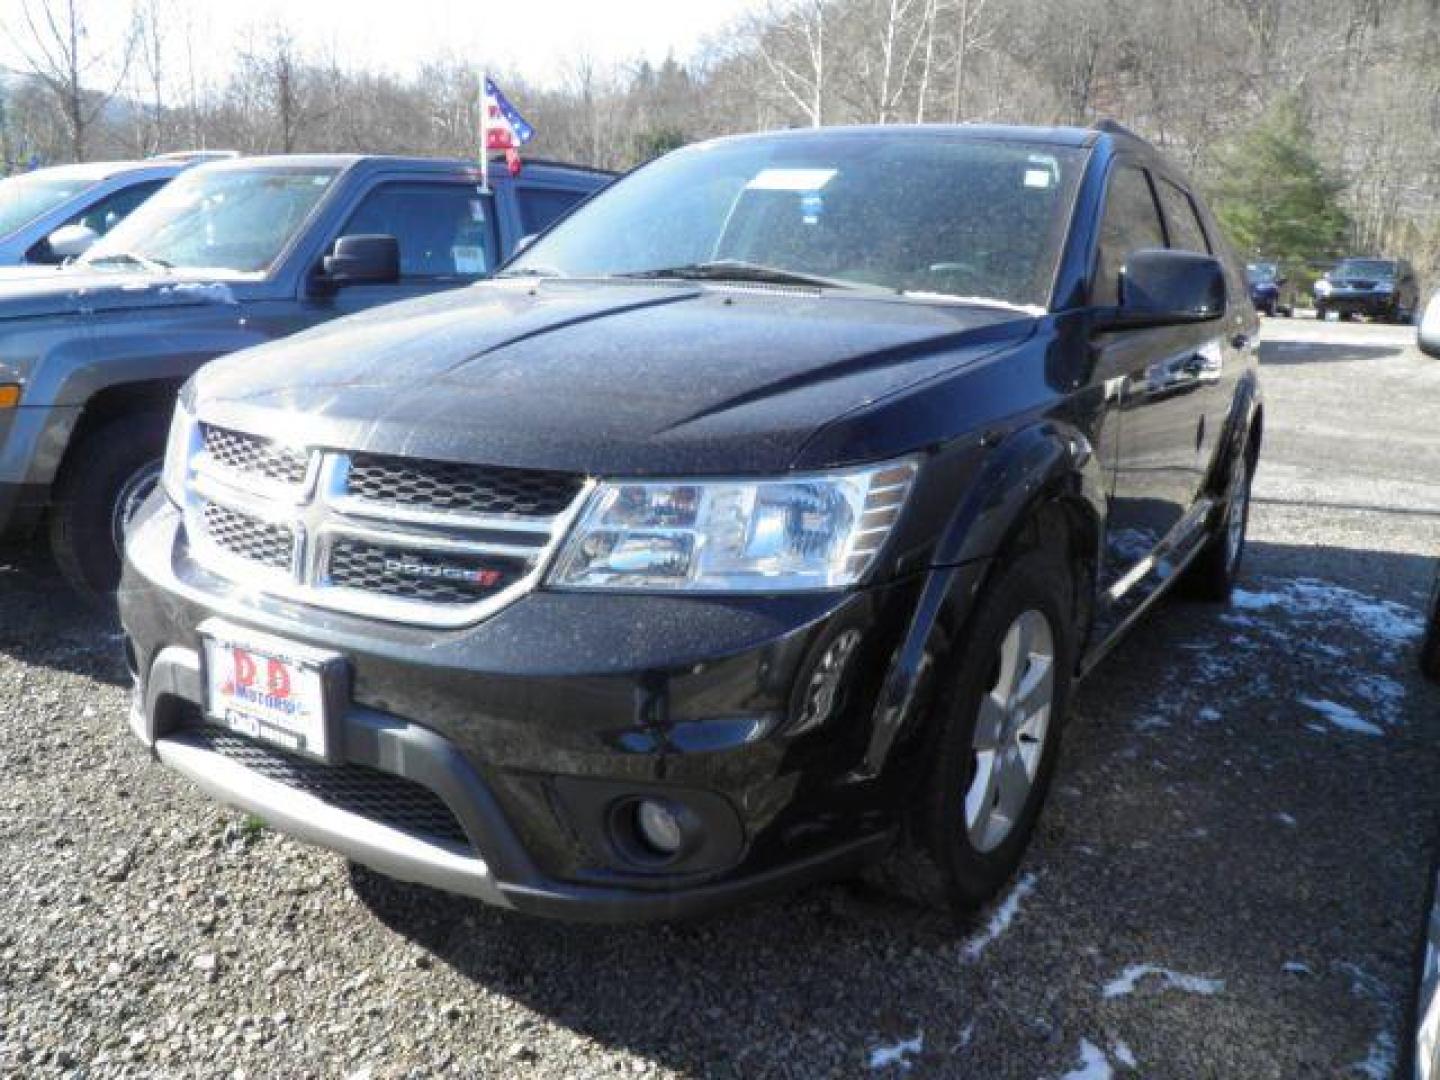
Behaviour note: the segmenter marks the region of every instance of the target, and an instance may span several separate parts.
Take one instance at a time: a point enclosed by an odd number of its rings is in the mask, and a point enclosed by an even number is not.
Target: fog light
[[[643,799],[636,806],[636,826],[639,837],[656,854],[667,858],[672,857],[680,851],[685,841],[684,831],[676,814],[666,804],[652,799]]]

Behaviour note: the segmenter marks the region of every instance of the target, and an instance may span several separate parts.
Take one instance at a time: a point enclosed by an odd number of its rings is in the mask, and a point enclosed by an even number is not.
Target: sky
[[[197,30],[197,67],[216,79],[225,76],[233,50],[249,27],[264,27],[275,21],[288,27],[302,47],[335,54],[344,67],[382,69],[405,76],[426,58],[446,53],[519,71],[528,79],[549,85],[560,80],[564,61],[584,52],[601,65],[647,58],[658,63],[670,52],[683,61],[707,38],[720,34],[735,17],[764,6],[767,0],[244,0],[160,0],[161,5],[189,14]],[[20,14],[22,2],[34,7],[58,0],[0,0],[0,64],[22,68],[12,36],[25,33]],[[116,33],[132,5],[121,0],[89,0],[84,5],[99,41]]]

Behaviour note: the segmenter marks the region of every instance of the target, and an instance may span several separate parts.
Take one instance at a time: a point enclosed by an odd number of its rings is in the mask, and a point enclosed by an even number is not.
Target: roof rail
[[[618,171],[611,169],[555,159],[542,158],[525,155],[521,158],[525,166],[533,165],[569,169],[614,176],[619,175]],[[490,158],[492,162],[504,162],[504,154],[491,151]]]
[[[1109,134],[1125,136],[1137,139],[1142,139],[1137,133],[1116,121],[1109,118],[1103,118],[1092,123],[1089,128],[1095,131]]]

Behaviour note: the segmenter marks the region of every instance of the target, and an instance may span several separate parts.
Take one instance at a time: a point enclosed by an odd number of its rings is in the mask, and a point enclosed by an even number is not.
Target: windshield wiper
[[[127,251],[102,254],[85,261],[86,265],[95,266],[115,262],[136,265],[147,271],[167,271],[173,268],[173,264],[161,259],[141,255],[137,253]]]
[[[878,289],[882,287],[820,276],[738,260],[726,259],[638,271],[623,272],[611,276],[641,279],[661,279],[670,278],[683,280],[748,282],[844,289]]]

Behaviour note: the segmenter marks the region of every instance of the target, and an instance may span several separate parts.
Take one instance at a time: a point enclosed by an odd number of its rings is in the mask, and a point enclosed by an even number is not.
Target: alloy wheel
[[[1031,609],[1018,614],[1007,630],[999,647],[993,684],[981,697],[972,743],[975,770],[965,797],[965,823],[971,843],[980,852],[994,851],[1012,833],[1024,811],[1039,771],[1049,733],[1054,692],[1055,643],[1050,621],[1041,611]]]

